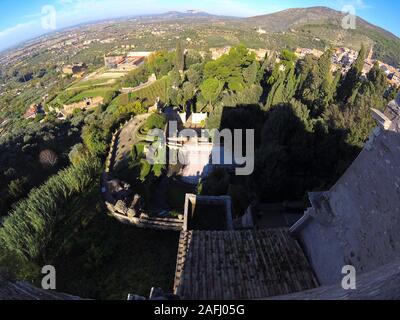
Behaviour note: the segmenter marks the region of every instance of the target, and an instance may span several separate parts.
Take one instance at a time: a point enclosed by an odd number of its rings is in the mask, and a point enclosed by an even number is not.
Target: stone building
[[[348,170],[329,191],[310,193],[311,206],[302,218],[290,229],[302,242],[319,281],[323,285],[331,285],[339,283],[343,277],[342,268],[346,265],[351,265],[355,267],[358,274],[366,274],[395,261],[400,255],[400,121],[400,95],[396,101],[391,102],[383,113],[373,109],[374,117],[379,122],[379,127],[375,129],[363,150]]]
[[[32,104],[26,111],[24,115],[24,118],[27,119],[35,119],[37,115],[41,114],[45,114],[45,113],[41,104]]]
[[[82,76],[82,75],[87,69],[87,67],[85,63],[76,63],[78,64],[64,66],[62,71],[65,74],[76,76]]]
[[[373,114],[379,125],[372,134],[364,149],[348,170],[330,190],[325,192],[314,192],[309,195],[311,206],[300,220],[295,223],[291,229],[242,230],[191,230],[187,228],[182,231],[180,239],[175,278],[174,293],[184,299],[316,299],[400,299],[400,101],[400,94],[396,101],[391,102],[382,113],[373,109]],[[357,288],[353,290],[344,290],[341,285],[343,267],[349,265],[355,267],[357,278]]]
[[[86,98],[82,101],[66,105],[63,106],[62,114],[65,116],[71,115],[76,109],[80,109],[85,111],[91,109],[95,108],[104,102],[104,98],[100,96],[97,97],[90,97]]]

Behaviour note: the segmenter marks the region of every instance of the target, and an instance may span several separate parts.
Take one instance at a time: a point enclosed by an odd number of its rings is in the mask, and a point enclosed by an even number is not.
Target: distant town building
[[[321,51],[316,49],[302,48],[297,48],[295,52],[295,53],[299,58],[303,58],[308,55],[312,55],[318,58],[320,58],[323,54],[324,52]]]
[[[270,50],[264,49],[249,49],[249,52],[254,52],[258,61],[259,61],[263,60],[266,56],[268,53],[268,55],[270,54]]]
[[[108,39],[104,39],[100,41],[100,43],[105,44],[109,44],[114,42],[115,40],[115,38],[106,38]]]
[[[82,76],[83,74],[87,69],[87,65],[84,63],[79,63],[77,64],[64,66],[62,70],[64,74],[71,75],[78,77]]]
[[[355,50],[344,47],[338,47],[334,49],[333,48],[332,65],[331,71],[334,72],[339,71],[343,74],[346,74],[351,68],[354,63],[357,59],[359,53]],[[400,85],[400,70],[399,70],[392,66],[377,60],[372,59],[373,55],[373,49],[371,48],[365,61],[362,72],[362,78],[365,79],[370,71],[373,67],[375,63],[378,63],[380,69],[384,72],[387,77],[388,81],[392,86],[399,87]],[[305,58],[307,55],[311,55],[320,58],[324,52],[316,49],[304,48],[297,48],[295,52],[297,56],[301,59]]]
[[[125,56],[123,55],[108,55],[104,56],[105,67],[109,69],[116,69],[120,63],[121,64],[125,59]]]
[[[266,34],[267,33],[266,30],[263,29],[259,27],[257,31],[258,34],[263,35],[261,34]]]
[[[42,104],[32,104],[26,111],[24,115],[24,118],[27,119],[35,119],[37,115],[41,114],[45,114],[45,113],[41,105]]]
[[[129,52],[125,54],[114,54],[112,53],[104,56],[105,67],[108,69],[115,69],[121,71],[126,71],[128,72],[136,68],[145,61],[146,58],[150,56],[154,52]]]
[[[73,39],[65,41],[65,43],[63,43],[67,46],[70,46],[75,45],[79,42],[78,41],[77,39]]]
[[[218,59],[224,55],[229,53],[231,49],[231,47],[229,46],[224,46],[226,47],[218,48],[210,48],[211,56],[213,60],[217,60]]]
[[[90,97],[86,98],[82,101],[75,103],[63,106],[63,110],[61,112],[65,117],[72,114],[74,110],[79,109],[84,111],[95,108],[104,102],[104,98],[100,96],[97,97]]]
[[[396,72],[398,73],[393,73],[388,76],[389,81],[392,85],[399,86],[400,86],[400,72]]]

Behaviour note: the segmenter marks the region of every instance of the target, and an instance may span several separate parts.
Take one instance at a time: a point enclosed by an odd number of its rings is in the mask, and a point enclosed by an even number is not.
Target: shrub
[[[143,159],[142,161],[141,159],[140,166],[141,164],[140,179],[143,183],[144,182],[150,173],[152,167],[147,160]]]
[[[72,166],[62,171],[58,174],[52,177],[42,186],[31,191],[28,198],[21,201],[17,204],[15,208],[5,220],[1,229],[0,227],[0,247],[12,253],[18,258],[29,261],[45,261],[50,247],[52,246],[57,248],[57,243],[54,242],[56,228],[61,224],[66,227],[67,223],[63,223],[63,219],[70,219],[76,212],[80,213],[80,211],[68,210],[69,206],[73,205],[75,201],[98,185],[94,183],[98,178],[101,165],[98,159],[94,158],[87,158],[76,166]]]
[[[84,160],[87,155],[87,151],[84,145],[80,143],[73,146],[69,154],[69,159],[72,165],[77,165],[82,161]]]
[[[148,133],[150,130],[155,129],[164,129],[166,124],[166,120],[165,116],[158,114],[152,114],[147,120],[140,130],[140,133],[144,135]]]

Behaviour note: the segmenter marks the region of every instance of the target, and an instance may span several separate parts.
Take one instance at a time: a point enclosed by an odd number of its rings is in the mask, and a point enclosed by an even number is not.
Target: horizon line
[[[195,11],[213,16],[230,18],[245,19],[264,16],[281,12],[287,11],[293,9],[303,9],[322,8],[331,10],[339,13],[343,13],[343,12],[328,6],[321,6],[295,7],[296,6],[284,9],[279,9],[274,11],[247,16],[231,15],[226,15],[214,13],[207,11],[192,9],[181,11],[172,9],[168,11],[158,13],[154,12],[145,13],[134,15],[123,15],[114,17],[110,17],[97,19],[90,19],[86,21],[79,23],[68,25],[56,30],[49,31],[20,42],[9,47],[0,50],[0,55],[2,55],[8,51],[15,50],[31,42],[37,41],[44,37],[50,36],[54,34],[67,31],[67,30],[76,28],[80,26],[94,25],[95,24],[115,20],[119,20],[146,17],[153,16],[151,15],[160,16],[165,15],[169,13],[188,13],[191,11]],[[398,35],[395,33],[371,22],[357,15],[356,17],[363,20],[369,24],[391,34],[400,40],[400,34]]]

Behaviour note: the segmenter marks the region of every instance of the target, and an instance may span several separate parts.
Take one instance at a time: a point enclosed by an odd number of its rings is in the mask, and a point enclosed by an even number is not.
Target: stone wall
[[[128,213],[124,214],[120,212],[117,205],[113,205],[111,202],[106,202],[106,206],[111,215],[115,218],[122,223],[127,224],[133,225],[140,228],[157,230],[172,231],[182,231],[183,225],[183,220],[178,219],[166,218],[159,218],[150,216],[145,213],[141,213],[136,216],[129,215]]]
[[[395,260],[400,258],[400,132],[397,128],[400,123],[400,116],[391,123],[390,130],[385,130],[385,123],[381,123],[381,128],[374,130],[369,141],[363,150],[347,171],[329,191],[310,194],[311,207],[304,216],[292,229],[302,242],[305,250],[318,277],[319,282],[323,285],[331,285],[339,283],[343,277],[342,272],[343,265],[353,265],[359,275],[368,273]]]
[[[63,106],[63,108],[62,113],[66,116],[73,114],[74,110],[79,109],[83,110],[96,108],[98,106],[103,103],[104,99],[103,97],[99,96],[95,97],[86,98],[82,101]]]

